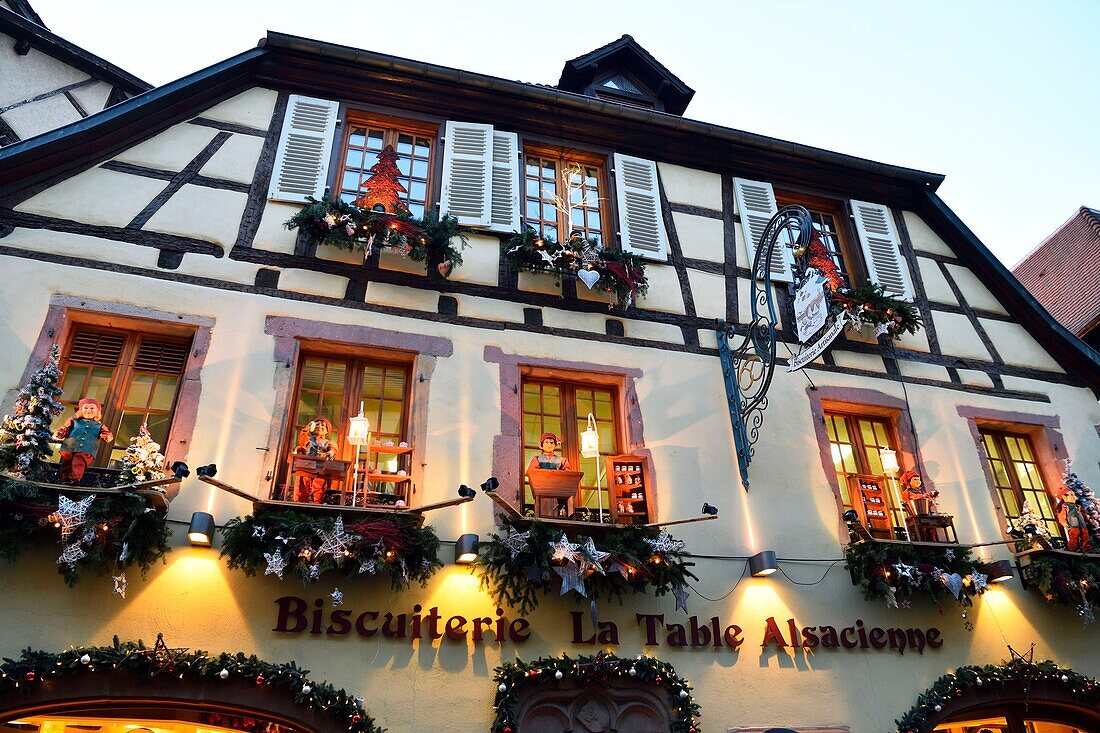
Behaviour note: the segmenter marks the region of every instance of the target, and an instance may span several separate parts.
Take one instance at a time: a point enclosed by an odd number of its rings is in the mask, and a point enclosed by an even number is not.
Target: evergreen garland
[[[700,714],[700,707],[691,694],[692,688],[688,681],[678,675],[672,665],[649,657],[641,656],[635,659],[625,659],[599,651],[596,655],[571,658],[566,654],[559,657],[544,657],[526,663],[521,660],[496,667],[494,679],[498,689],[494,702],[496,715],[491,728],[491,733],[518,733],[518,719],[519,691],[528,686],[544,686],[567,683],[580,688],[595,684],[606,685],[615,680],[632,680],[666,689],[673,718],[671,729],[672,733],[699,733],[700,729],[696,721]]]
[[[929,718],[932,714],[940,712],[946,703],[988,685],[999,687],[1007,685],[1022,685],[1026,690],[1036,683],[1056,685],[1069,689],[1077,701],[1093,706],[1100,705],[1100,689],[1096,679],[1082,675],[1048,660],[1032,663],[1018,656],[999,665],[967,666],[958,668],[955,673],[942,676],[927,690],[919,695],[917,703],[895,722],[898,733],[931,733],[936,726]]]
[[[94,674],[110,674],[112,670],[134,674],[145,680],[158,679],[160,684],[170,684],[172,679],[192,679],[216,684],[220,680],[239,677],[267,686],[282,688],[299,705],[318,708],[342,723],[353,733],[383,733],[365,711],[359,699],[327,682],[309,680],[309,670],[301,669],[294,663],[272,664],[243,653],[211,655],[203,651],[181,652],[170,650],[159,654],[145,647],[141,641],[121,643],[116,635],[112,646],[94,647],[76,647],[57,653],[26,648],[18,659],[5,658],[0,666],[0,692],[38,684],[47,684],[55,678]],[[172,673],[160,676],[170,668]]]
[[[1071,557],[1061,554],[1039,552],[1030,556],[1030,562],[1024,570],[1030,584],[1034,586],[1048,602],[1079,606],[1085,603],[1093,604],[1100,603],[1100,557]]]
[[[63,392],[57,385],[61,375],[59,365],[61,348],[54,343],[49,357],[44,365],[33,373],[28,384],[20,389],[12,413],[5,415],[0,423],[0,469],[23,475],[31,471],[44,460],[52,456],[53,450],[50,442],[53,436],[51,425],[53,418],[62,413],[64,407],[57,401]]]
[[[73,565],[58,563],[58,569],[69,586],[73,586],[84,572],[119,572],[136,565],[144,576],[157,561],[163,562],[171,549],[169,545],[170,533],[164,516],[149,508],[144,499],[136,494],[116,493],[112,494],[97,494],[85,516],[85,520],[68,544],[80,542],[86,553]],[[40,489],[33,483],[0,476],[0,556],[12,563],[38,536],[58,534],[49,517],[58,509],[57,495]],[[95,528],[93,533],[85,534],[86,528]]]
[[[973,582],[978,569],[969,548],[955,545],[938,548],[919,547],[912,545],[866,541],[847,545],[845,552],[845,565],[867,600],[889,600],[892,589],[895,600],[905,600],[925,593],[938,602],[945,597],[955,598],[942,576],[959,575],[963,581],[957,601],[963,605],[972,605],[972,597],[986,591],[985,582]],[[898,571],[899,564],[905,569],[912,568],[908,577]]]
[[[887,336],[894,339],[900,338],[902,333],[915,334],[924,326],[917,306],[889,295],[881,285],[869,281],[857,287],[842,287],[830,296],[834,315],[849,315],[862,325],[887,326]]]
[[[291,511],[260,510],[253,515],[231,519],[222,529],[223,545],[221,556],[227,557],[229,567],[243,570],[247,576],[274,574],[281,579],[284,573],[291,573],[307,584],[316,581],[326,572],[339,570],[349,577],[379,573],[387,574],[395,591],[403,590],[415,582],[423,586],[442,565],[438,558],[439,540],[432,526],[420,526],[414,517],[356,519],[344,526],[344,517],[320,516]],[[324,548],[325,535],[344,538],[335,553]]]
[[[539,605],[540,596],[560,589],[560,578],[553,568],[550,545],[560,540],[563,533],[561,529],[539,521],[503,517],[506,536],[490,535],[489,541],[481,543],[475,570],[481,577],[481,587],[488,590],[498,605],[507,605],[526,615]],[[621,599],[624,593],[644,592],[650,586],[659,597],[698,578],[689,570],[695,564],[686,559],[691,556],[682,550],[656,552],[646,540],[656,540],[661,534],[658,529],[638,526],[617,526],[606,531],[595,544],[599,550],[611,554],[601,562],[602,572],[593,572],[584,578],[583,583],[589,598]],[[524,526],[529,534],[522,549],[514,554],[505,543],[508,535],[516,534]],[[571,541],[582,545],[589,537],[574,536]]]
[[[616,248],[603,247],[593,238],[572,237],[564,243],[540,236],[529,226],[521,233],[515,233],[505,244],[503,258],[517,271],[552,273],[564,277],[575,277],[583,269],[598,273],[599,279],[592,284],[591,289],[615,294],[617,308],[625,309],[632,305],[637,296],[644,296],[648,291],[644,259]]]
[[[460,226],[456,218],[448,215],[441,218],[433,211],[426,214],[423,219],[415,219],[406,212],[395,214],[366,210],[347,202],[325,198],[317,200],[310,197],[307,204],[285,223],[286,228],[304,231],[311,243],[332,245],[342,249],[364,251],[364,257],[369,256],[373,247],[392,249],[414,261],[423,262],[429,275],[447,277],[453,269],[463,263],[462,251],[467,245],[467,228]],[[446,268],[440,266],[449,263]]]

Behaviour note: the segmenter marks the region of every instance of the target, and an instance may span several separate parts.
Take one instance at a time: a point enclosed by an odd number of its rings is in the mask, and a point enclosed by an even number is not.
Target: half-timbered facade
[[[1085,485],[1100,486],[1100,356],[1052,320],[935,193],[942,176],[799,145],[685,118],[693,90],[628,37],[567,63],[558,87],[526,84],[271,32],[257,48],[0,152],[0,238],[4,408],[59,344],[64,416],[82,397],[95,396],[116,439],[98,448],[94,465],[110,466],[144,422],[170,462],[211,465],[235,493],[186,477],[168,511],[174,550],[123,598],[87,579],[72,589],[50,579],[57,564],[50,551],[27,553],[3,569],[5,625],[0,640],[4,655],[165,635],[168,644],[295,662],[355,696],[390,731],[710,730],[888,731],[938,678],[960,666],[998,664],[1013,646],[1087,675],[1098,673],[1096,630],[1021,583],[1024,501],[1055,539],[1062,533],[1059,498],[1067,458]],[[380,579],[324,575],[312,585],[229,569],[214,550],[188,546],[185,529],[194,512],[212,514],[219,527],[262,504],[325,502],[331,490],[397,512],[432,506],[492,476],[514,511],[559,519],[571,537],[593,523],[644,524],[695,517],[704,503],[721,509],[716,518],[675,528],[695,560],[684,614],[673,595],[637,594],[598,604],[598,627],[587,600],[553,594],[523,617],[450,562],[422,586],[394,592]],[[743,489],[718,345],[717,320],[743,333],[751,318],[753,260],[769,219],[786,204],[805,207],[846,285],[872,281],[917,308],[924,328],[896,339],[850,330],[799,373],[784,370],[799,348],[792,307],[798,264],[790,248],[776,248],[769,264],[779,343],[777,365]],[[451,213],[468,232],[461,264],[436,270],[387,247],[341,249],[284,226],[313,198],[353,203],[383,150],[395,151],[402,200],[414,217]],[[938,602],[865,600],[843,564],[853,525],[870,532],[868,542],[969,547],[981,563],[1012,560],[1015,579],[992,586],[963,614],[949,593]],[[925,711],[938,730],[1028,731],[1059,733],[1100,729],[1100,719],[1071,686],[1053,678],[973,687]],[[494,667],[513,661],[602,650],[627,659],[643,654],[672,664],[702,713],[690,725],[662,682],[616,670],[589,684],[547,678],[521,694],[514,718],[501,723]],[[572,231],[643,259],[649,290],[626,303],[573,275],[515,270],[507,252],[525,226],[547,241],[566,241]],[[327,730],[314,709],[219,693],[214,681],[170,695],[178,709],[189,699],[300,730]],[[0,709],[39,724],[111,717],[79,706],[111,699],[104,689],[68,697],[56,689],[2,693]],[[482,497],[424,515],[444,543],[501,532],[501,507]],[[567,498],[542,499],[523,478],[546,434],[553,433],[580,483]],[[882,451],[921,474],[956,536],[913,522]],[[299,457],[320,417],[342,475],[321,475]],[[346,436],[360,413],[372,427],[366,458]],[[769,549],[781,573],[755,578],[748,559]],[[600,442],[586,457],[581,435],[593,428]],[[429,610],[445,621],[438,635],[427,630]],[[401,614],[400,631],[373,619]],[[134,720],[161,720],[146,708]]]

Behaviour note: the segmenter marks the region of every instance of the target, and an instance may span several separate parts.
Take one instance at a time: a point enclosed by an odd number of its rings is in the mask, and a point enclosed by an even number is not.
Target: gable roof
[[[55,180],[109,158],[122,149],[255,85],[332,98],[371,98],[379,104],[402,102],[413,110],[467,120],[491,110],[505,130],[536,126],[547,134],[579,140],[598,140],[622,145],[623,152],[660,153],[660,160],[710,170],[736,168],[769,180],[797,181],[850,195],[876,191],[880,202],[917,211],[1049,352],[1078,378],[1100,391],[1100,355],[1057,323],[935,193],[944,176],[891,165],[650,110],[640,109],[564,91],[270,31],[260,46],[73,123],[0,150],[0,205],[11,205]],[[422,93],[408,94],[414,83]]]
[[[1100,211],[1082,206],[1061,226],[1020,261],[1013,270],[1014,274],[1048,311],[1056,319],[1068,329],[1081,336],[1100,318]]]
[[[47,27],[38,14],[26,0],[6,0],[13,10],[17,13],[46,29]]]
[[[618,39],[565,63],[557,87],[563,90],[582,94],[596,77],[609,71],[623,69],[631,72],[652,90],[664,106],[665,112],[676,115],[682,115],[695,92],[633,39],[630,35],[625,34]]]
[[[133,96],[152,89],[151,85],[117,66],[49,31],[26,2],[13,2],[13,7],[24,7],[29,16],[0,7],[0,32],[11,36],[98,79],[121,89]]]

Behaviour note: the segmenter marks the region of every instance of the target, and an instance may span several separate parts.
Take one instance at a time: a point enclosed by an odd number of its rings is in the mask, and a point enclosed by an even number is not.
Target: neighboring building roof
[[[0,32],[9,35],[102,81],[109,83],[131,95],[140,94],[151,89],[152,85],[57,35],[48,30],[27,3],[10,1],[14,7],[23,7],[29,16],[0,7]]]
[[[609,72],[624,70],[633,74],[650,89],[669,114],[682,115],[695,92],[648,52],[629,35],[624,34],[621,38],[565,63],[557,86],[563,91],[586,94],[598,75],[603,76]]]
[[[1081,337],[1097,325],[1100,314],[1100,211],[1082,206],[1073,216],[1028,254],[1013,268],[1013,273],[1055,319]]]
[[[0,205],[10,205],[53,181],[108,158],[128,146],[256,84],[315,95],[347,96],[350,88],[408,105],[410,110],[451,114],[462,120],[492,111],[493,122],[507,129],[538,129],[557,137],[597,141],[624,151],[708,170],[735,168],[767,180],[795,182],[895,206],[917,211],[979,276],[1012,314],[1066,369],[1100,391],[1100,354],[1058,324],[935,193],[944,176],[886,164],[650,110],[641,109],[543,86],[533,85],[270,31],[258,47],[66,126],[0,150]],[[410,96],[408,88],[417,83],[420,93]]]

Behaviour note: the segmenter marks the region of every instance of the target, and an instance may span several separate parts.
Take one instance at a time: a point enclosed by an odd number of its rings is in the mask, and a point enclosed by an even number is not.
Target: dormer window
[[[649,91],[644,91],[640,84],[636,83],[623,73],[616,73],[594,84],[593,91],[596,97],[646,109],[655,109],[655,97]]]

